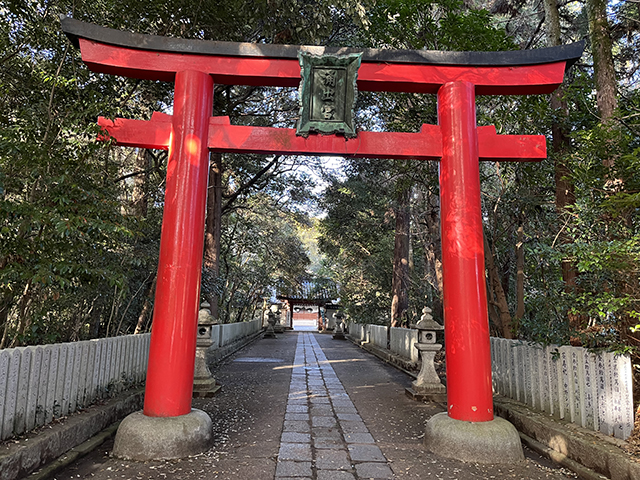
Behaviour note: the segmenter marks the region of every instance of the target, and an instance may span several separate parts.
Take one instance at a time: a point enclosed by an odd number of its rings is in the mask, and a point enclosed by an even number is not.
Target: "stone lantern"
[[[425,307],[421,318],[415,327],[418,331],[418,342],[414,346],[419,352],[422,362],[421,369],[416,380],[412,382],[412,386],[406,389],[406,394],[415,400],[420,400],[439,401],[446,402],[446,388],[441,382],[434,365],[434,358],[436,353],[441,350],[442,345],[436,343],[436,332],[444,330],[444,327],[433,320],[431,308]]]
[[[206,361],[206,355],[209,348],[214,343],[213,334],[213,325],[217,324],[214,318],[211,314],[209,303],[203,301],[198,316],[198,324],[194,375],[193,392],[193,397],[211,397],[220,389],[211,373]]]
[[[345,340],[344,331],[344,316],[341,312],[337,312],[333,314],[335,321],[335,326],[334,330],[333,339]]]
[[[275,311],[277,311],[277,307],[273,304],[270,309],[265,312],[267,319],[268,325],[266,331],[263,336],[263,338],[276,338],[274,327],[276,322],[276,318]]]
[[[274,324],[274,332],[277,333],[284,333],[284,326],[282,323],[282,311],[278,305],[272,305],[272,307],[271,308],[274,314],[275,323]]]

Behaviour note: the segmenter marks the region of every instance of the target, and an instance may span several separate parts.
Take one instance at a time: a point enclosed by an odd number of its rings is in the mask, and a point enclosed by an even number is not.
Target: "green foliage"
[[[216,277],[205,274],[202,289],[205,295],[214,293],[219,296],[219,319],[223,324],[250,319],[264,298],[271,298],[273,290],[283,291],[296,284],[306,275],[309,258],[299,237],[296,215],[274,204],[273,197],[263,193],[251,196],[244,208],[235,210],[224,218],[225,222],[223,231],[220,274]]]
[[[96,142],[98,116],[148,119],[153,111],[163,111],[172,101],[172,84],[141,81],[91,73],[81,61],[80,56],[60,30],[59,13],[108,27],[169,36],[237,41],[321,43],[334,28],[325,19],[335,18],[346,24],[350,13],[332,8],[329,4],[303,1],[279,1],[276,9],[267,1],[189,2],[181,0],[157,2],[124,1],[75,2],[56,0],[44,4],[19,0],[0,4],[0,282],[0,346],[70,340],[132,332],[152,294],[153,277],[156,268],[163,200],[164,153],[149,153],[153,160],[141,169],[136,160],[138,153]],[[240,196],[240,205],[255,191],[264,190],[281,201],[284,196],[300,205],[308,200],[300,186],[306,182],[291,172],[291,161]],[[265,162],[240,157],[228,172],[239,186],[263,167]],[[241,87],[234,95],[220,95],[225,89],[218,87],[215,94],[240,117],[249,109],[250,118],[259,119],[266,109],[251,112],[252,105],[244,103]],[[296,253],[294,262],[305,263],[296,247],[284,241],[288,254]],[[269,181],[288,173],[290,181],[271,185]],[[267,109],[278,122],[278,105],[273,101]],[[256,101],[266,98],[262,89],[256,89]],[[133,205],[142,198],[145,209]],[[149,327],[149,315],[140,326]]]
[[[325,267],[340,284],[341,303],[349,315],[357,321],[388,323],[391,300],[395,223],[394,205],[398,189],[412,188],[412,234],[411,277],[406,287],[409,292],[408,323],[417,321],[425,302],[432,306],[441,302],[434,260],[439,254],[439,239],[433,237],[433,228],[437,223],[437,182],[437,166],[408,162],[348,160],[344,178],[332,178],[320,204],[328,215],[321,221],[319,246],[328,258]],[[464,8],[462,2],[447,0],[438,1],[422,0],[405,1],[387,0],[378,2],[368,11],[369,27],[359,32],[360,44],[376,48],[397,48],[449,50],[500,50],[514,47],[503,30],[492,26],[488,11]],[[364,92],[359,95],[357,115],[363,129],[415,132],[425,123],[437,124],[435,96]],[[436,308],[436,318],[441,319],[441,311]]]
[[[383,164],[369,166],[368,170],[361,161],[358,165],[359,174],[354,171],[353,175],[344,180],[333,178],[322,199],[321,206],[328,214],[319,224],[320,233],[319,242],[320,249],[328,258],[321,272],[337,281],[340,286],[341,303],[352,318],[359,319],[366,318],[367,322],[384,323],[389,310],[394,236],[394,219],[383,180],[385,176]]]
[[[378,2],[370,11],[370,28],[364,33],[367,40],[374,46],[388,48],[420,49],[470,51],[475,50],[488,51],[508,49],[513,46],[503,30],[492,26],[489,12],[485,10],[463,8],[463,1],[455,0],[387,0]]]
[[[108,294],[104,288],[123,290],[129,288],[127,273],[131,259],[129,248],[135,237],[135,224],[121,213],[121,185],[114,182],[121,166],[107,146],[95,142],[98,131],[94,120],[100,110],[108,114],[114,110],[109,104],[119,99],[104,91],[78,63],[77,56],[59,30],[58,3],[43,9],[32,3],[13,2],[10,7],[0,10],[1,24],[10,29],[9,42],[3,46],[3,67],[0,76],[0,170],[3,174],[0,202],[0,324],[2,330],[2,345],[28,343],[77,338],[84,335],[98,304],[106,307]]]

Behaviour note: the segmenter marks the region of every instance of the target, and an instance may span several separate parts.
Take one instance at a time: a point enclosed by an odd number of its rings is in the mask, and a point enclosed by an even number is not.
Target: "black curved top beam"
[[[76,47],[79,48],[79,37],[106,44],[135,49],[176,53],[244,57],[259,57],[279,59],[297,59],[299,50],[316,54],[338,54],[363,53],[362,62],[481,66],[516,66],[544,64],[565,61],[567,69],[581,57],[585,45],[584,41],[561,46],[540,49],[528,50],[485,52],[467,52],[412,50],[357,49],[351,48],[244,43],[175,38],[127,32],[98,26],[61,15],[62,29]]]

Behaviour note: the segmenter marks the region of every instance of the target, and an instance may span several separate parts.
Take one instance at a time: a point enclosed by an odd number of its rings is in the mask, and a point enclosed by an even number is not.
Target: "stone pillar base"
[[[404,389],[406,395],[413,400],[418,401],[422,401],[442,403],[446,404],[447,395],[446,392],[442,392],[434,391],[435,392],[423,391],[417,390],[412,387],[408,387]]]
[[[263,338],[277,338],[277,337],[274,330],[272,329],[267,329],[265,333],[263,334]]]
[[[212,378],[204,378],[202,379],[198,378],[194,379],[193,392],[193,398],[209,398],[214,396],[222,387],[218,384],[217,384],[215,379],[211,377]]]
[[[433,416],[427,423],[424,442],[426,449],[440,456],[467,462],[490,464],[508,464],[523,461],[524,457],[519,434],[513,425],[500,417],[495,417],[493,421],[483,422],[470,422],[453,419],[444,412]]]
[[[211,446],[212,434],[212,423],[210,417],[204,412],[193,408],[189,414],[173,417],[147,417],[140,411],[129,415],[121,423],[116,434],[113,452],[114,457],[123,459],[140,461],[173,459],[182,458],[204,452]]]

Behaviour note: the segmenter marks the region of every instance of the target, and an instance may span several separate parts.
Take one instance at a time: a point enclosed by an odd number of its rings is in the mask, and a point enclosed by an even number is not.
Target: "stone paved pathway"
[[[300,333],[298,338],[276,471],[276,479],[301,478],[323,480],[352,480],[356,478],[392,479],[393,475],[385,457],[370,433],[322,350],[312,334]]]

